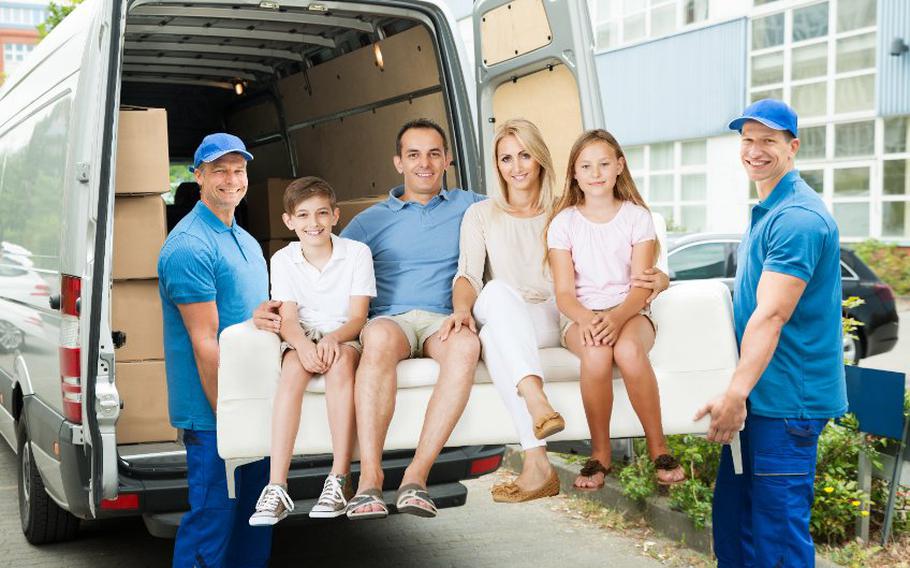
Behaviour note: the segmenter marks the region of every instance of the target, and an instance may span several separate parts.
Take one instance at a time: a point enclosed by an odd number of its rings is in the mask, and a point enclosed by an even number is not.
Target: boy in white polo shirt
[[[274,400],[272,426],[270,480],[257,502],[256,511],[249,520],[251,525],[274,525],[295,508],[287,492],[287,477],[294,441],[299,427],[302,398],[308,382],[313,376],[324,375],[326,382],[326,399],[333,451],[333,465],[318,501],[308,515],[316,519],[341,516],[353,491],[350,469],[354,439],[354,374],[360,355],[359,334],[367,318],[370,298],[375,297],[376,289],[371,251],[362,243],[333,235],[331,231],[340,219],[334,191],[326,181],[316,177],[304,177],[294,181],[285,189],[283,221],[300,239],[275,253],[271,260],[271,298],[283,302],[280,309],[282,348],[281,378]]]

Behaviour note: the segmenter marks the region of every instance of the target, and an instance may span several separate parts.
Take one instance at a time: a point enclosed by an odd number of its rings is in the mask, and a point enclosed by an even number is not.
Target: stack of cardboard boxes
[[[166,235],[165,204],[160,194],[169,191],[169,161],[166,112],[162,109],[122,108],[119,117],[114,214],[112,313],[112,330],[124,333],[126,342],[116,350],[116,385],[123,402],[123,409],[117,424],[117,444],[170,441],[176,440],[176,430],[171,427],[168,414],[166,377],[164,365],[162,309],[158,291],[157,260]]]

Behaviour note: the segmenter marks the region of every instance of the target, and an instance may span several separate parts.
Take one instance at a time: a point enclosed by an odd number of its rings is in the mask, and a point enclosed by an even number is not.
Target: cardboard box
[[[165,109],[135,107],[125,107],[120,110],[117,142],[115,194],[144,194],[168,192],[170,188],[167,118]]]
[[[165,203],[159,194],[146,196],[121,196],[115,198],[114,211],[113,279],[141,279],[156,278],[158,256],[166,236]]]
[[[267,262],[270,262],[272,256],[279,250],[285,247],[291,242],[297,241],[295,240],[286,240],[274,239],[272,240],[268,240],[260,241],[260,244],[263,250],[263,254]]]
[[[294,180],[282,178],[270,178],[262,182],[251,183],[246,196],[247,204],[247,231],[260,241],[276,239],[284,240],[293,238],[294,234],[284,224],[282,220],[284,190]]]
[[[156,361],[116,363],[116,386],[124,405],[116,426],[117,444],[152,442],[165,442],[176,441],[177,431],[170,425],[168,407],[167,388],[164,361]]]
[[[340,210],[339,222],[334,229],[337,234],[359,213],[377,203],[384,201],[389,198],[386,194],[382,196],[378,196],[339,201],[337,205]]]
[[[149,280],[136,280],[114,281],[112,289],[112,330],[124,332],[126,336],[126,343],[115,352],[117,362],[157,359],[163,359],[163,319],[157,279]]]

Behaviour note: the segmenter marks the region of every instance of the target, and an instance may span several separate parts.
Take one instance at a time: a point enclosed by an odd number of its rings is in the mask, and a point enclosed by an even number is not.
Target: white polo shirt
[[[331,258],[321,271],[307,261],[302,252],[299,241],[293,242],[276,252],[271,259],[271,299],[282,301],[291,301],[297,303],[299,320],[304,325],[326,333],[333,331],[349,320],[350,296],[376,296],[376,288],[371,250],[365,244],[337,236],[331,235],[333,250]]]

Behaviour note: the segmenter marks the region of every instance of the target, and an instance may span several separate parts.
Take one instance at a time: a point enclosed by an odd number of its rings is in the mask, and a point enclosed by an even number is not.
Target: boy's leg
[[[597,460],[606,468],[610,469],[612,461],[610,437],[610,424],[613,402],[613,349],[608,346],[584,346],[578,328],[578,324],[572,323],[565,332],[566,347],[581,360],[580,377],[580,386],[583,404],[591,436],[592,458]],[[603,483],[603,473],[596,473],[591,476],[577,476],[575,486],[584,489],[598,488]]]
[[[753,416],[751,439],[752,448],[753,494],[752,521],[755,558],[760,560],[762,565],[788,567],[814,567],[815,551],[809,529],[810,514],[814,496],[814,484],[818,437],[828,420],[777,419]]]
[[[241,466],[236,471],[236,499],[234,520],[227,554],[225,558],[225,567],[248,568],[258,568],[268,566],[270,556],[272,539],[272,526],[250,526],[248,520],[255,511],[256,502],[269,477],[269,457],[259,461]]]
[[[348,475],[352,456],[355,429],[354,408],[354,375],[360,356],[359,352],[353,347],[349,345],[340,345],[340,356],[325,375],[326,383],[326,402],[329,426],[332,440],[333,458],[332,474],[341,475]]]
[[[715,555],[718,561],[718,568],[751,568],[754,564],[754,551],[752,541],[752,463],[750,437],[750,425],[751,417],[747,417],[744,430],[740,433],[743,468],[742,475],[735,475],[730,447],[726,445],[722,447],[721,460],[719,465],[713,500],[712,523]]]
[[[199,431],[185,430],[184,436],[187,458],[190,511],[182,518],[175,543],[173,562],[175,568],[190,568],[196,566],[220,567],[224,565],[226,552],[234,525],[236,501],[228,499],[224,461],[217,454],[216,431]]]
[[[296,351],[292,349],[284,352],[279,384],[274,398],[271,434],[271,461],[269,483],[286,485],[289,465],[295,439],[299,428],[302,400],[306,386],[312,375],[302,367]]]

